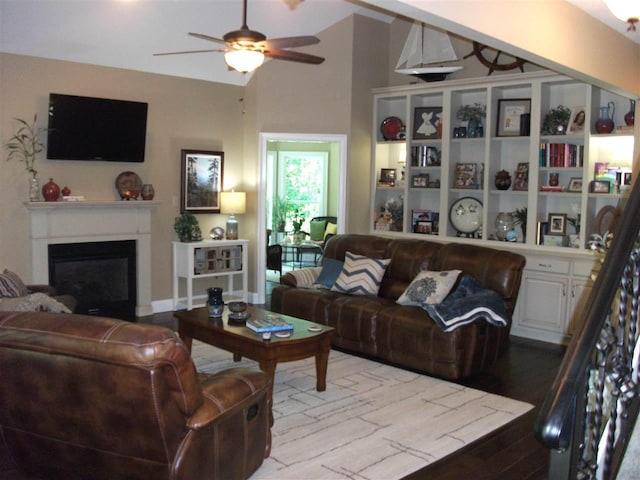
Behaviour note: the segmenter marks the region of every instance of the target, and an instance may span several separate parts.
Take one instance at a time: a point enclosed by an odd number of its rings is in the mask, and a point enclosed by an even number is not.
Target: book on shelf
[[[246,322],[246,326],[253,331],[259,333],[270,332],[287,331],[291,331],[294,329],[294,325],[283,320],[279,317],[268,317],[263,319],[248,319]]]
[[[583,166],[584,156],[584,146],[580,145],[563,143],[546,143],[544,142],[540,144],[540,150],[539,163],[540,167],[551,167],[578,168]]]
[[[541,186],[541,191],[548,192],[561,192],[563,191],[563,187],[559,186],[558,186],[545,185]]]

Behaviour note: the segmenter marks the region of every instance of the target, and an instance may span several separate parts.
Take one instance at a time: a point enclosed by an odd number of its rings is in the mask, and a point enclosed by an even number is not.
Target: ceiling
[[[227,32],[240,28],[242,21],[242,0],[0,0],[0,51],[4,52],[149,72],[238,85],[245,85],[250,76],[227,70],[222,53],[207,53],[172,56],[154,56],[152,53],[217,48],[216,44],[188,36],[186,32],[197,32],[220,38]],[[302,35],[315,35],[343,19],[355,13],[390,22],[394,15],[381,13],[376,8],[358,0],[248,0],[247,26],[263,33],[269,38]],[[616,19],[600,0],[566,0],[623,34],[627,24]],[[313,55],[315,46],[297,49]],[[308,64],[299,68],[315,68]]]

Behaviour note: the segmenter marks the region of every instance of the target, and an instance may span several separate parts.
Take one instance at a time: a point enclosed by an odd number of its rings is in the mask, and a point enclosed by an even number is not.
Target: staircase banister
[[[640,182],[635,182],[603,263],[594,283],[592,293],[588,298],[582,313],[583,320],[582,327],[573,337],[568,347],[555,380],[540,410],[534,427],[536,438],[548,449],[563,451],[570,447],[573,431],[575,408],[579,392],[584,393],[587,372],[592,363],[592,358],[605,319],[609,313],[631,252],[636,242],[640,226]]]

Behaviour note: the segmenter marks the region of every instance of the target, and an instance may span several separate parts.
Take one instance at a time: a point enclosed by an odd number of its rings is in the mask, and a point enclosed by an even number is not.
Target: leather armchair
[[[39,312],[0,312],[0,441],[18,470],[32,478],[55,479],[113,479],[117,478],[154,479],[246,479],[259,467],[270,450],[271,401],[268,395],[271,379],[258,369],[234,368],[212,375],[197,374],[188,350],[174,332],[166,328],[92,316]]]

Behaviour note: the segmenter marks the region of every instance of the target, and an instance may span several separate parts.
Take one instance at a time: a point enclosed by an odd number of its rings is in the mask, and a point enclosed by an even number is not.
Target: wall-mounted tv
[[[130,162],[143,162],[145,155],[146,131],[148,103],[51,93],[49,99],[47,158],[55,160],[88,160]]]

